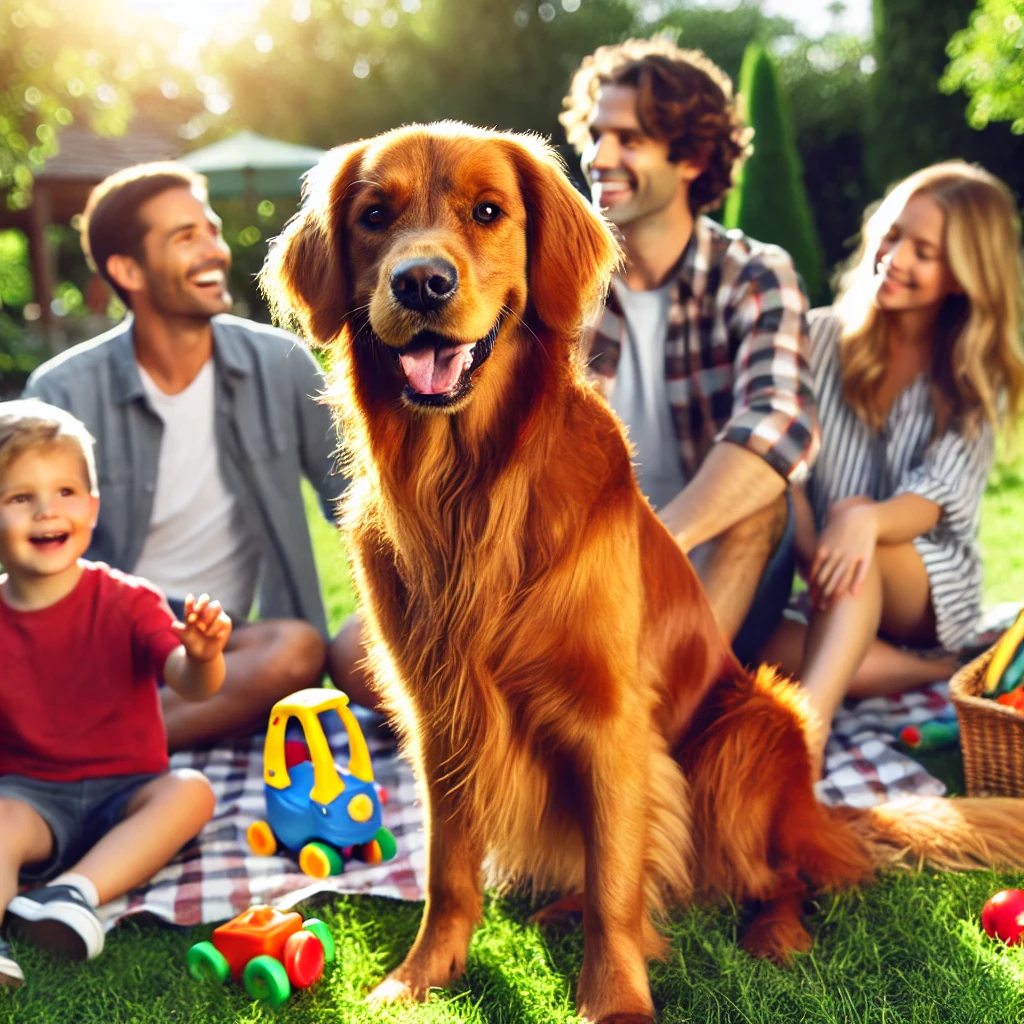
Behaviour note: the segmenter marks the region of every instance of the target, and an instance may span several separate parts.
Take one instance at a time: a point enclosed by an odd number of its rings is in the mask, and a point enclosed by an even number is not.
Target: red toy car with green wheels
[[[326,924],[315,918],[304,920],[298,912],[281,912],[266,905],[251,908],[214,930],[212,940],[195,944],[187,951],[186,962],[192,978],[223,984],[229,976],[241,981],[250,997],[278,1006],[288,999],[293,988],[306,988],[318,981],[327,963],[334,961],[334,940]]]

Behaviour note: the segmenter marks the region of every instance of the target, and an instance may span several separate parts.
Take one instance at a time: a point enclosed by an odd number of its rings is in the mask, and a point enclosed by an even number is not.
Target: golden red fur
[[[447,124],[407,128],[333,151],[313,182],[305,206],[272,251],[262,281],[278,312],[294,314],[312,339],[330,347],[334,367],[331,399],[341,422],[353,483],[345,504],[345,537],[372,639],[371,664],[424,784],[428,845],[428,896],[419,934],[405,961],[375,990],[374,998],[417,997],[461,974],[481,904],[481,866],[487,854],[500,880],[583,897],[585,949],[576,1003],[584,1018],[624,1023],[653,1017],[645,960],[665,949],[655,923],[665,907],[702,889],[759,906],[743,945],[754,954],[782,960],[811,943],[800,917],[807,894],[857,884],[906,851],[950,864],[1022,862],[1024,814],[1013,802],[918,803],[874,812],[834,811],[815,801],[798,689],[764,669],[753,678],[735,662],[691,566],[637,489],[622,426],[586,380],[577,342],[585,313],[603,294],[619,253],[607,228],[569,184],[551,148],[536,139]]]

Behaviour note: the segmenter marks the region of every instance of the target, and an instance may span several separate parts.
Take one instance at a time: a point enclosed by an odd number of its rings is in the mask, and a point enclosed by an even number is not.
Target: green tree
[[[794,142],[793,130],[773,62],[763,47],[756,43],[749,46],[744,57],[740,77],[739,92],[746,106],[748,120],[755,132],[753,154],[742,167],[737,184],[727,198],[723,218],[726,227],[740,229],[754,238],[780,245],[789,252],[813,300],[823,299],[821,249],[802,179],[802,170]]]
[[[978,7],[971,15],[969,25],[954,34],[945,52],[951,58],[939,86],[947,94],[962,89],[970,96],[966,118],[973,128],[983,128],[991,121],[1010,121],[1014,134],[1024,134],[1024,0],[978,0]]]
[[[915,170],[939,160],[957,157],[979,162],[1019,190],[1024,183],[1024,140],[1008,138],[1004,128],[972,131],[965,120],[962,98],[945,95],[939,86],[947,62],[946,49],[950,37],[968,22],[975,0],[874,0],[874,38],[878,69],[873,77],[868,134],[868,164],[876,193]]]

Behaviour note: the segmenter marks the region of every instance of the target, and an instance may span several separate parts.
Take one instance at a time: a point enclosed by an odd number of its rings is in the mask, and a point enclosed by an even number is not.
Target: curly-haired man
[[[720,622],[742,660],[752,661],[779,619],[791,587],[794,569],[792,509],[788,485],[803,480],[817,450],[818,435],[806,355],[806,296],[788,253],[723,228],[704,214],[720,204],[750,146],[751,131],[742,124],[727,76],[700,51],[683,50],[663,38],[600,47],[575,73],[561,120],[578,153],[596,206],[618,230],[627,262],[615,280],[591,339],[590,362],[593,375],[628,428],[636,453],[639,484],[700,574]]]

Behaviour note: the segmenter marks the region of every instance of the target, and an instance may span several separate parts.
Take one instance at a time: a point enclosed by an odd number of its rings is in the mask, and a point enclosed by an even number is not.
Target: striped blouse
[[[857,494],[880,501],[911,492],[938,504],[942,513],[936,527],[913,541],[928,574],[939,642],[948,651],[960,649],[969,635],[981,610],[982,568],[977,538],[982,496],[994,456],[994,435],[987,423],[976,440],[969,440],[952,428],[933,438],[935,423],[927,374],[923,373],[897,397],[881,432],[872,431],[842,398],[839,352],[841,323],[829,308],[810,312],[810,362],[817,398],[822,445],[806,487],[819,531],[823,528],[830,505]]]

